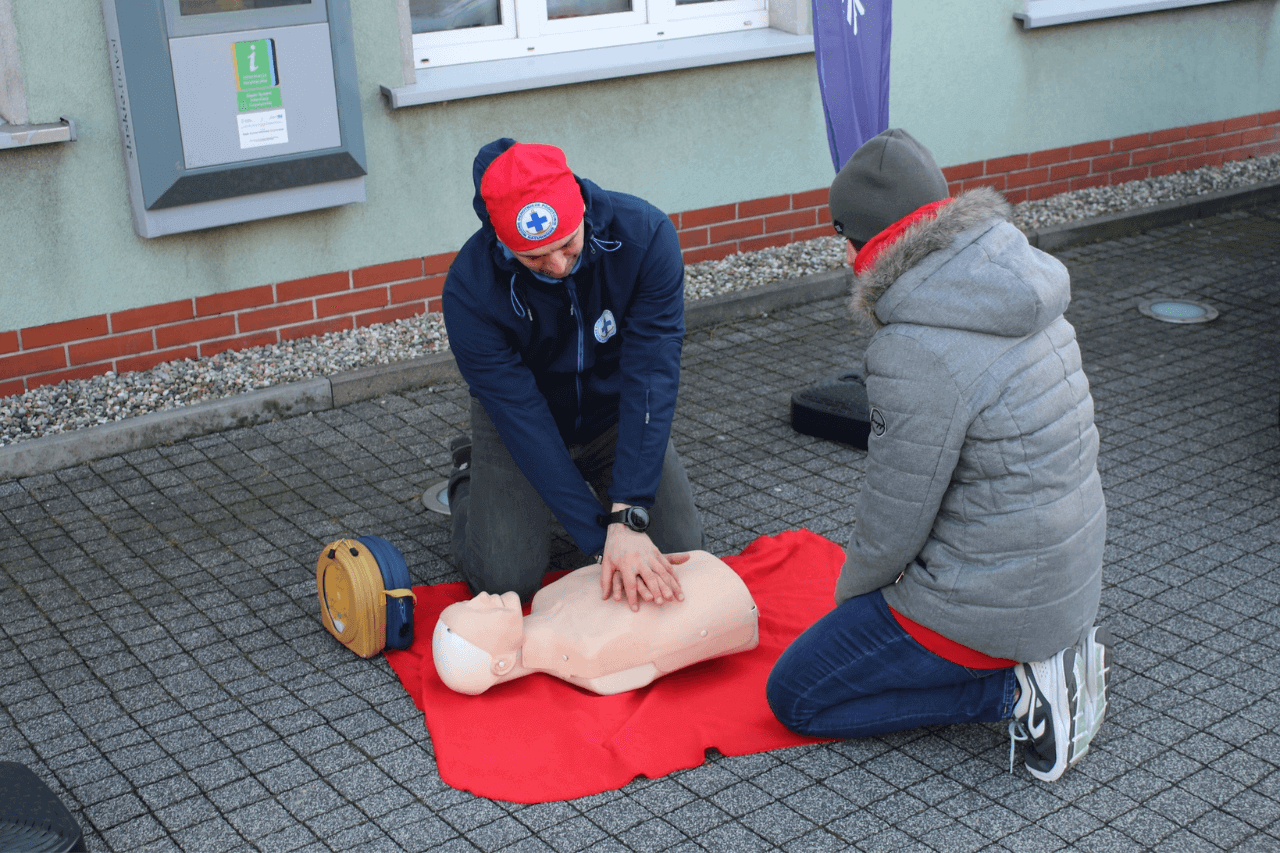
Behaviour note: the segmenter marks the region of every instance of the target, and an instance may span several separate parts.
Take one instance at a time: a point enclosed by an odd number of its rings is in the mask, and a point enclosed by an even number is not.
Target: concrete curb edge
[[[0,481],[32,476],[110,456],[232,428],[250,426],[275,419],[336,408],[367,399],[461,378],[451,353],[445,351],[406,361],[366,367],[326,377],[309,379],[67,433],[38,438],[0,447]],[[1113,214],[1028,232],[1028,240],[1043,251],[1053,251],[1243,209],[1280,202],[1280,180],[1240,190],[1229,190],[1125,213]],[[746,291],[724,294],[687,303],[685,314],[687,329],[702,328],[848,292],[850,271],[842,269],[805,276]]]
[[[1028,232],[1027,236],[1030,243],[1044,251],[1051,252],[1108,239],[1112,239],[1180,223],[1209,217],[1233,210],[1242,210],[1269,204],[1280,202],[1280,180],[1243,189],[1227,190],[1145,208],[1136,211],[1105,215],[1058,226],[1052,226]]]
[[[333,408],[329,379],[321,377],[267,388],[230,397],[148,414],[68,433],[47,436],[0,447],[0,480],[31,476],[98,459],[231,428],[248,426],[278,418]]]

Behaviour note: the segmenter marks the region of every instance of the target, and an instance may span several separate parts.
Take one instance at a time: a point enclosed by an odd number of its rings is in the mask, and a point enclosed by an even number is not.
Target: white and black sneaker
[[[1055,781],[1085,753],[1077,739],[1077,731],[1088,731],[1087,704],[1083,702],[1081,689],[1086,677],[1083,659],[1074,648],[1068,648],[1043,661],[1017,664],[1014,668],[1020,691],[1010,726],[1011,738],[1026,741],[1024,757],[1025,766],[1034,777],[1046,781]]]
[[[1084,673],[1083,685],[1085,720],[1083,731],[1076,735],[1081,745],[1077,750],[1079,756],[1084,754],[1099,730],[1107,708],[1107,692],[1112,675],[1114,642],[1106,627],[1092,627],[1080,649]]]

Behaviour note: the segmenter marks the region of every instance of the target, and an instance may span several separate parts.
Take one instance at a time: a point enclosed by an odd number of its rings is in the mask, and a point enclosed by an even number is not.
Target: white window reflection
[[[305,5],[310,4],[311,0],[179,0],[179,14],[185,16],[219,13],[223,12],[253,10],[295,5]]]
[[[551,20],[626,12],[632,11],[632,3],[628,0],[547,0],[547,18]]]
[[[486,26],[494,26],[502,23],[500,0],[410,0],[410,13],[413,33],[436,32]]]

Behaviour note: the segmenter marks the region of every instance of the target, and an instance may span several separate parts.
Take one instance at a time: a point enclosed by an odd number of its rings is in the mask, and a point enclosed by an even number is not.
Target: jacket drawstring
[[[515,286],[517,274],[513,273],[510,278],[509,291],[510,299],[514,312],[521,318],[528,318],[532,323],[531,309],[526,309],[516,292]]]
[[[513,272],[509,285],[509,294],[513,311],[521,318],[527,318],[532,322],[531,309],[526,308],[517,294],[515,286],[517,274]],[[615,240],[601,240],[593,235],[590,239],[593,249],[597,247],[602,251],[609,252],[615,252],[622,248],[622,242]]]

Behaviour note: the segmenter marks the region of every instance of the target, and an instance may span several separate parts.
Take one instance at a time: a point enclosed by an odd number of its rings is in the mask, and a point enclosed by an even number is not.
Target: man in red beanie
[[[553,513],[581,550],[601,562],[601,592],[637,609],[643,601],[659,605],[683,596],[672,569],[678,553],[703,547],[703,531],[687,477],[669,436],[677,393],[683,332],[683,262],[675,231],[666,215],[640,198],[606,190],[574,175],[557,147],[499,139],[481,148],[473,164],[474,208],[482,226],[461,249],[447,276],[442,304],[452,352],[471,393],[471,437],[455,439],[449,490],[454,562],[474,592],[517,592],[526,601],[539,589],[549,561],[549,521]]]

